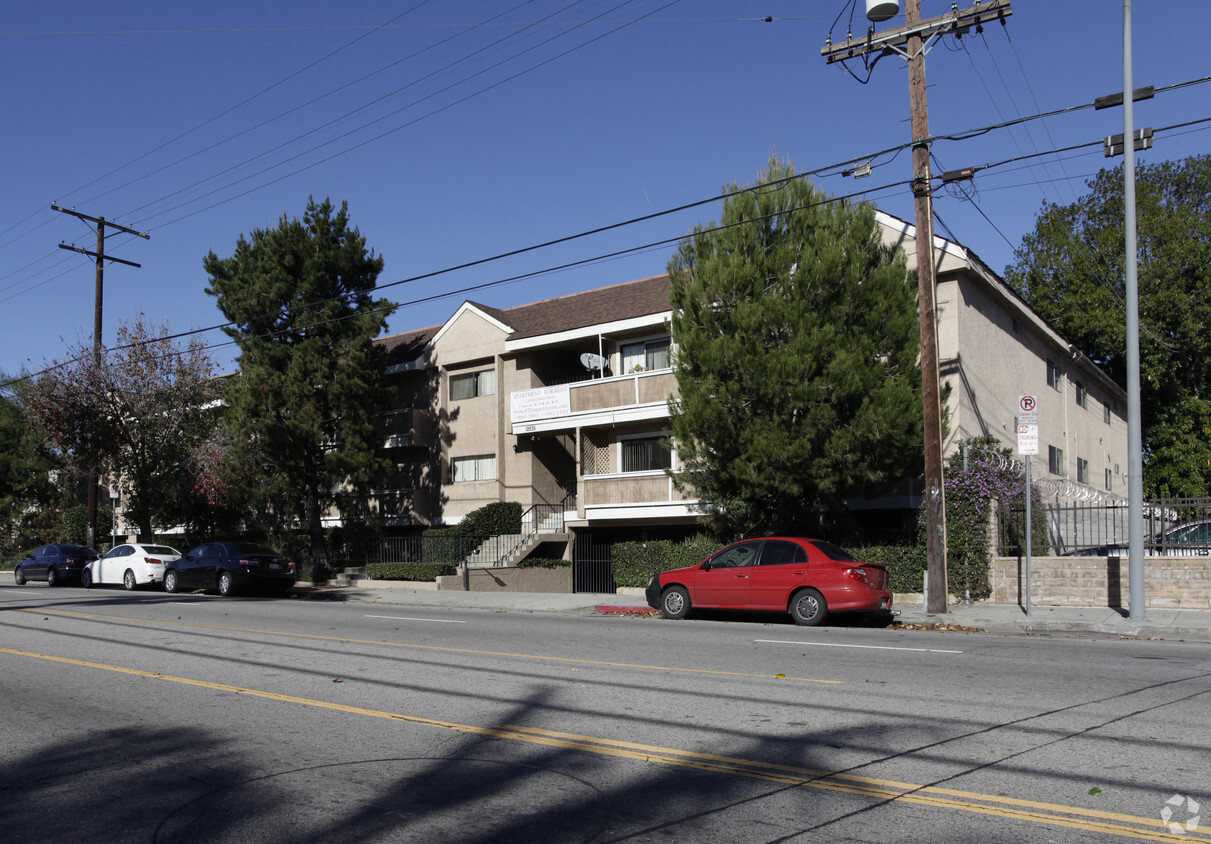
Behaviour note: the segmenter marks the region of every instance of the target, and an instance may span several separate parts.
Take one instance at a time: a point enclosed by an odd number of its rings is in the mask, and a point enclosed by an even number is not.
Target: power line
[[[512,276],[427,295],[404,302],[392,303],[381,310],[393,310],[500,286],[622,256],[679,243],[692,235],[679,235],[560,264]],[[707,234],[770,219],[782,215],[837,202],[848,202],[876,192],[910,185],[911,179],[854,192],[845,196],[827,197],[821,201],[734,223],[718,225],[693,234]],[[585,233],[410,277],[377,285],[369,293],[376,293],[389,288],[446,274],[570,240],[590,234]],[[713,197],[712,201],[718,201],[741,194],[778,187],[790,181],[808,177],[807,172]],[[49,373],[81,360],[77,357],[1,383],[2,388]],[[233,321],[155,338],[160,341],[195,336],[235,326]],[[307,303],[299,308],[304,311],[348,296],[343,294]],[[353,318],[359,314],[315,321],[299,327],[304,328],[318,326]],[[144,345],[136,343],[105,350],[111,352]],[[205,348],[217,348],[228,343],[208,344]],[[284,332],[271,332],[258,336],[271,337]],[[251,321],[270,316],[276,311],[255,317]],[[626,224],[617,224],[591,233],[602,231]]]

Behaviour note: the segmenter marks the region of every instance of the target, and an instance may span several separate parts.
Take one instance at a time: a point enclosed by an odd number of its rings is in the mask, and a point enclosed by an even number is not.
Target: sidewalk
[[[928,614],[920,604],[897,605],[896,627],[904,629],[931,629],[951,627],[1003,634],[1047,636],[1054,635],[1202,642],[1211,642],[1211,610],[1149,608],[1144,622],[1129,621],[1126,610],[1098,607],[1033,606],[1029,617],[1019,605],[953,604],[945,614]],[[355,601],[383,604],[502,610],[517,612],[550,612],[604,614],[656,614],[641,595],[569,593],[469,592],[420,589],[384,581],[364,581],[349,587],[316,587],[300,583],[294,593],[305,599]]]

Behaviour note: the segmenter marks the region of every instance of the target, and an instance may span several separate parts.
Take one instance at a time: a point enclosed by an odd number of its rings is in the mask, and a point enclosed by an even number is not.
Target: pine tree
[[[219,309],[234,324],[225,330],[238,343],[240,370],[226,394],[233,429],[241,433],[231,444],[236,465],[251,481],[260,509],[280,528],[301,524],[309,533],[313,563],[320,570],[328,568],[322,518],[343,492],[366,492],[372,479],[384,469],[372,416],[387,404],[382,352],[372,341],[384,327],[391,308],[386,300],[371,298],[384,262],[369,249],[357,228],[350,228],[346,202],[336,212],[328,200],[317,204],[312,198],[301,221],[283,216],[276,229],[254,230],[249,238],[241,237],[231,258],[220,259],[212,251],[203,262]]]
[[[800,534],[813,523],[812,514],[821,505],[842,514],[846,494],[860,487],[920,473],[922,430],[915,293],[903,253],[882,244],[872,207],[832,201],[775,157],[754,188],[725,199],[721,224],[696,227],[670,263],[676,368],[681,398],[671,404],[675,443],[684,471],[675,477],[679,486],[702,500],[721,534]]]

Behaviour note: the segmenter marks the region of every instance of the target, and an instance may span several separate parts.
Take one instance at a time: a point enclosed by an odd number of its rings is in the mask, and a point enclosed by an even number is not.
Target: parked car
[[[38,548],[16,563],[14,567],[14,580],[17,585],[22,585],[29,581],[45,581],[52,587],[73,581],[78,582],[87,563],[97,559],[99,555],[90,547],[73,544],[47,544]]]
[[[217,590],[223,597],[242,590],[258,590],[286,593],[296,582],[296,565],[276,551],[251,542],[237,541],[207,543],[193,548],[179,559],[166,564],[164,575],[165,591],[172,592],[187,590]]]
[[[85,589],[96,585],[121,584],[129,591],[141,585],[164,582],[165,564],[181,558],[180,552],[170,546],[133,543],[118,545],[101,557],[87,564],[81,574],[81,582]]]
[[[1173,526],[1154,536],[1145,539],[1143,547],[1143,556],[1179,557],[1190,556],[1211,556],[1211,519],[1197,519]],[[1068,552],[1065,556],[1118,557],[1124,559],[1129,556],[1129,546],[1125,541],[1114,544],[1083,548]]]
[[[892,601],[886,568],[880,564],[860,562],[839,546],[818,539],[774,537],[739,541],[720,550],[696,566],[662,572],[652,577],[645,594],[649,605],[660,610],[666,618],[682,618],[695,608],[788,612],[799,625],[817,626],[832,614],[847,612],[882,614],[890,613]]]

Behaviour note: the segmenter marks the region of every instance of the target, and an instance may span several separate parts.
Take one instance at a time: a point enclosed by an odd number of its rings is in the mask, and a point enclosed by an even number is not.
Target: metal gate
[[[613,545],[612,532],[597,532],[590,530],[582,530],[573,532],[573,593],[616,593],[616,587],[611,568],[611,554]]]

